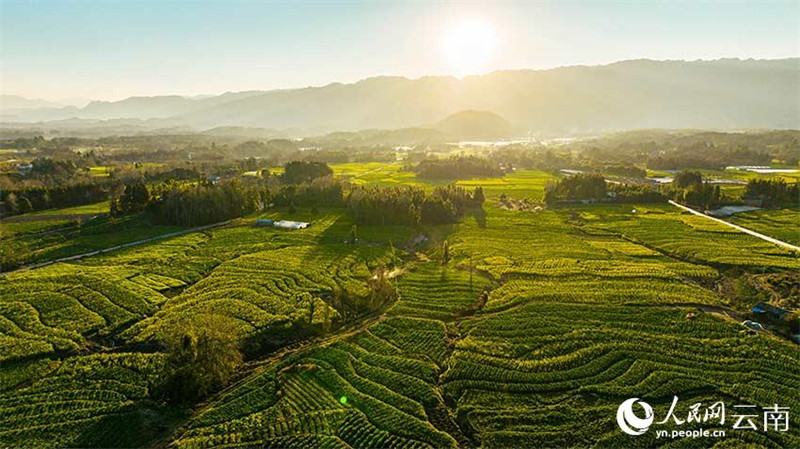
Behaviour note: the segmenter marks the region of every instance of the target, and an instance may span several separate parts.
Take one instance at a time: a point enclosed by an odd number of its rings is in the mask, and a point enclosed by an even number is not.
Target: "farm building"
[[[724,206],[717,209],[711,210],[707,210],[705,214],[715,217],[727,217],[737,213],[758,210],[760,208],[751,206],[744,205],[742,206]]]
[[[772,319],[781,320],[785,318],[789,313],[789,312],[785,310],[768,304],[763,302],[759,302],[752,308],[752,312],[756,314],[762,314]]]
[[[273,226],[278,228],[287,229],[304,229],[311,225],[307,222],[290,221],[286,220],[281,220],[274,223]]]
[[[304,229],[310,226],[310,223],[306,222],[292,221],[284,220],[274,221],[271,219],[257,219],[255,224],[258,226],[269,226],[282,229],[294,230],[299,229]]]
[[[764,327],[759,323],[754,321],[748,320],[742,322],[742,325],[748,328],[753,330],[760,331],[764,330]]]
[[[33,166],[32,164],[28,163],[20,163],[22,164],[17,164],[17,169],[20,174],[25,175],[32,170]]]

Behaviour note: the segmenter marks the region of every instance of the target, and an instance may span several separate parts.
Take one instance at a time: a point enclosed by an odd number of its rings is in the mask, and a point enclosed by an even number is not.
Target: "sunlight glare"
[[[443,53],[453,76],[460,77],[478,74],[487,69],[487,65],[494,59],[497,46],[497,34],[493,26],[483,18],[465,18],[453,22],[446,27],[443,34],[442,43]]]

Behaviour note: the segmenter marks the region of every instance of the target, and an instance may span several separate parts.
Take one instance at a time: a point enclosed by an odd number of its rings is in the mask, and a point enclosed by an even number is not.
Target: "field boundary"
[[[733,228],[742,232],[780,246],[796,251],[800,252],[800,247],[791,244],[757,232],[734,224],[724,220],[704,214],[686,206],[680,204],[669,199],[669,203],[677,207],[693,214],[699,216],[715,221]]]

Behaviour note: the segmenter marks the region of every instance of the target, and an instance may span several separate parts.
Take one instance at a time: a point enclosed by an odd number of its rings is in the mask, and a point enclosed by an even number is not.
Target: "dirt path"
[[[800,247],[791,244],[765,235],[731,223],[724,220],[707,215],[685,206],[670,200],[669,203],[679,208],[689,212],[695,215],[703,217],[720,223],[733,228],[739,231],[761,239],[779,246],[800,252]]]
[[[353,175],[352,179],[356,179],[371,173],[373,173],[381,170],[385,167],[379,167],[372,169],[354,176]]]

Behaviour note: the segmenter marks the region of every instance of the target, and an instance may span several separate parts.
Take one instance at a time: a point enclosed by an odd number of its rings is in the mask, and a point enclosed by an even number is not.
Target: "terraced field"
[[[591,232],[607,232],[636,242],[640,242],[658,251],[696,262],[721,267],[749,267],[759,269],[800,269],[800,260],[789,251],[758,239],[744,234],[722,224],[680,211],[670,206],[636,206],[624,205],[574,209],[580,213],[580,218]],[[631,213],[634,208],[637,212]]]
[[[408,234],[396,229],[364,229],[362,237],[368,244],[354,246],[343,244],[351,225],[336,214],[319,217],[312,228],[292,233],[251,227],[249,221],[236,226],[182,236],[118,252],[90,258],[75,264],[58,264],[36,270],[9,274],[0,284],[0,343],[2,360],[67,351],[76,351],[86,346],[88,336],[139,342],[152,338],[157,330],[179,320],[210,314],[223,316],[235,322],[244,336],[270,325],[289,325],[306,320],[309,311],[313,309],[312,323],[325,319],[335,321],[339,313],[326,303],[340,296],[363,298],[371,271],[391,261],[387,240],[366,240],[396,238],[399,247]]]
[[[79,219],[74,218],[64,219],[63,215],[49,214],[42,212],[34,221],[4,222],[0,225],[0,262],[4,273],[20,266],[29,265],[95,251],[106,248],[175,232],[183,229],[176,226],[154,225],[145,217],[135,216],[112,219],[104,215],[89,220],[85,214]]]
[[[384,320],[345,340],[297,354],[252,377],[245,383],[225,394],[191,422],[186,430],[177,435],[174,445],[181,448],[212,447],[224,441],[243,447],[258,445],[269,447],[406,447],[410,448],[467,446],[471,443],[461,432],[444,402],[439,379],[447,367],[452,335],[443,321],[415,316],[437,314],[446,319],[474,303],[481,290],[475,282],[470,290],[469,277],[454,270],[424,263],[399,281],[401,299]],[[437,288],[426,291],[419,284],[438,278]]]
[[[147,446],[164,431],[167,414],[164,407],[150,400],[151,391],[163,369],[165,356],[158,354],[102,354],[67,358],[60,361],[45,359],[30,363],[4,364],[2,381],[0,385],[0,443],[5,447],[30,447],[41,448],[76,447]]]
[[[729,404],[780,404],[791,407],[800,406],[797,395],[780,393],[797,391],[800,387],[800,359],[796,348],[763,335],[752,336],[742,331],[740,326],[703,313],[691,320],[685,318],[690,309],[676,309],[554,303],[529,303],[518,308],[466,323],[461,327],[465,337],[456,344],[444,382],[446,395],[456,400],[459,416],[467,422],[484,447],[670,447],[673,441],[656,439],[653,430],[635,439],[620,432],[615,421],[616,409],[622,400],[631,397],[641,398],[653,406],[658,420],[666,415],[675,394],[679,397],[678,412],[684,420],[690,405],[699,402],[706,406],[719,400]],[[762,432],[729,430],[728,443],[740,448],[746,442],[762,447],[797,447],[800,442],[799,432]],[[691,441],[692,447],[710,447],[720,441],[709,439]],[[800,419],[792,417],[792,425],[800,424]],[[699,428],[703,423],[693,423],[690,428]]]
[[[725,219],[738,225],[786,242],[795,245],[800,246],[800,212],[796,209],[783,209],[779,210],[763,210],[739,213]]]
[[[0,285],[0,447],[103,446],[339,448],[668,447],[800,447],[800,415],[792,413],[788,432],[734,431],[726,421],[727,439],[659,439],[652,430],[638,438],[623,434],[615,422],[616,409],[626,398],[639,397],[651,404],[658,420],[666,414],[674,396],[680,397],[676,413],[685,417],[694,402],[800,408],[800,353],[794,344],[769,332],[749,332],[733,319],[753,305],[721,294],[716,286],[726,270],[790,272],[800,270],[800,263],[791,252],[665,206],[586,206],[540,211],[511,211],[497,206],[500,193],[525,197],[546,183],[547,174],[514,174],[531,181],[513,192],[502,187],[488,188],[484,217],[467,216],[459,224],[418,230],[401,227],[358,227],[359,244],[345,244],[352,224],[341,210],[300,211],[291,218],[314,222],[310,228],[290,232],[251,226],[255,218],[66,264],[9,274]],[[167,358],[156,343],[163,331],[206,317],[224,322],[233,339],[244,344],[260,338],[275,346],[254,352],[228,387],[191,409],[168,406],[156,392]],[[397,289],[397,301],[371,314],[369,284],[383,272]],[[401,248],[421,231],[432,241],[408,252]],[[663,424],[660,429],[697,429],[702,423]],[[450,259],[444,264],[442,242],[447,240]],[[281,219],[285,214],[270,212],[260,216]]]
[[[642,397],[655,407],[656,414],[663,417],[676,394],[682,414],[695,402],[713,402],[797,405],[798,400],[779,393],[800,389],[800,354],[789,343],[765,334],[751,335],[721,315],[696,309],[700,303],[714,310],[728,301],[704,286],[720,276],[715,268],[667,256],[658,250],[576,224],[564,212],[512,212],[491,207],[484,227],[468,219],[448,234],[455,260],[445,267],[434,261],[416,263],[397,279],[400,298],[380,322],[348,338],[294,354],[250,376],[247,381],[221,394],[207,409],[174,435],[175,447],[415,447],[664,447],[674,444],[651,433],[637,440],[621,433],[615,422],[616,407],[627,397]],[[731,432],[726,444],[752,443],[759,447],[793,447],[800,443],[800,433]],[[720,442],[710,438],[691,441],[706,447]],[[470,254],[479,273],[469,277]]]
[[[471,275],[465,271],[449,269],[435,264],[427,263],[413,268],[399,279],[398,286],[403,296],[388,312],[394,315],[402,315],[448,321],[477,308],[478,294],[489,287],[490,283],[482,276],[475,274]],[[435,297],[437,301],[431,301],[430,297]]]

